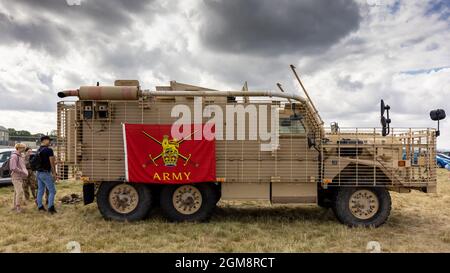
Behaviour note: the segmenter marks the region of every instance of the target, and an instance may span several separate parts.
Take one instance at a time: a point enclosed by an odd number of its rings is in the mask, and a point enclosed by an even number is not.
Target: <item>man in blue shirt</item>
[[[38,189],[37,197],[38,211],[46,211],[43,205],[42,200],[46,187],[49,193],[48,196],[48,212],[52,214],[56,213],[54,205],[54,200],[56,192],[55,183],[57,176],[55,164],[55,159],[54,155],[53,150],[49,147],[51,143],[51,138],[48,136],[42,136],[40,140],[41,140],[41,145],[37,152],[40,158],[40,165],[37,171]]]

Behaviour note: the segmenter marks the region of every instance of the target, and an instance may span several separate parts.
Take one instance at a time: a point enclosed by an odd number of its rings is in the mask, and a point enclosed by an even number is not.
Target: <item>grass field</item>
[[[37,212],[31,203],[21,215],[12,211],[12,187],[0,187],[0,252],[67,252],[66,244],[70,241],[80,242],[82,252],[365,252],[367,243],[371,241],[380,242],[382,252],[450,252],[450,183],[447,171],[439,170],[438,194],[426,194],[418,192],[403,194],[392,193],[393,209],[390,218],[386,224],[377,229],[348,228],[338,223],[331,211],[313,206],[272,206],[266,203],[254,202],[221,202],[215,215],[209,223],[169,223],[163,219],[157,210],[149,220],[135,223],[122,223],[103,220],[96,208],[96,204],[85,206],[81,204],[71,205],[56,205],[59,213],[53,216]],[[81,193],[80,184],[73,182],[58,183],[58,198],[70,193]]]

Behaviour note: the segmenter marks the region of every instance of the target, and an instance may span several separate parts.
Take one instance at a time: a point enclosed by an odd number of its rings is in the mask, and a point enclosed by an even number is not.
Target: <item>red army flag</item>
[[[183,131],[178,139],[171,136],[172,125],[128,124],[123,124],[124,141],[126,168],[126,178],[127,182],[169,184],[184,183],[207,182],[216,181],[215,139],[209,140],[205,139],[202,133],[206,125],[202,124],[197,125],[191,124],[182,126],[189,129],[185,134]],[[201,139],[196,134],[200,132]]]

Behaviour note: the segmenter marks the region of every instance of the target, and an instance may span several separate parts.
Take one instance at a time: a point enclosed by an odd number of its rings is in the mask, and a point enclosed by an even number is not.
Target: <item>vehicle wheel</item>
[[[199,183],[195,184],[173,185],[167,185],[161,190],[160,201],[160,205],[163,212],[170,221],[181,222],[185,221],[190,222],[199,222],[208,220],[211,216],[216,204],[217,196],[214,186],[208,183]]]
[[[391,199],[388,191],[384,188],[340,188],[336,194],[333,206],[333,210],[338,220],[342,223],[352,227],[356,227],[360,226],[365,227],[377,227],[386,222],[391,210]]]
[[[106,220],[129,221],[136,221],[144,219],[148,214],[151,208],[151,203],[152,201],[150,188],[145,185],[140,184],[117,182],[103,182],[100,186],[97,193],[97,204],[101,214]]]

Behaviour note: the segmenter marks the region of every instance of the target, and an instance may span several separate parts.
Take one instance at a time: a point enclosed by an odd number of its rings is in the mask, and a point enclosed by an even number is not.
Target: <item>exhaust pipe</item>
[[[81,100],[139,100],[140,91],[137,86],[82,86],[76,90],[65,90],[57,93],[58,97],[62,98],[69,97],[77,97]]]
[[[78,98],[79,94],[79,90],[63,90],[65,91],[61,91],[57,93],[57,94],[59,98],[64,98],[66,97],[77,96]]]

